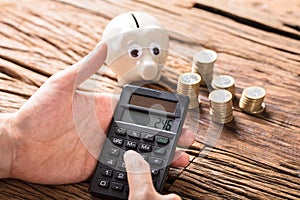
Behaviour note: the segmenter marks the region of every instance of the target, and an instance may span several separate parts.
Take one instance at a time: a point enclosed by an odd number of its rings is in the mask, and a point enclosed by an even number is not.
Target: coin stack
[[[233,120],[232,100],[232,95],[229,91],[222,89],[218,89],[213,91],[209,94],[210,106],[210,113],[212,117],[212,120],[217,123],[221,123],[223,124],[228,123]]]
[[[235,92],[235,84],[234,86],[235,81],[233,77],[231,76],[225,75],[221,75],[219,76],[218,76],[213,79],[211,84],[212,84],[213,89],[224,89],[230,91],[228,92],[232,92],[231,93],[234,98]]]
[[[189,107],[189,109],[193,109],[194,108],[199,107],[199,99],[198,101],[199,89],[201,80],[201,76],[199,74],[193,73],[185,73],[181,75],[180,76],[178,82],[177,88],[177,92],[178,94],[182,94],[188,96],[190,100]]]
[[[196,53],[193,58],[192,71],[192,72],[197,73],[201,75],[201,81],[200,85],[204,85],[203,86],[211,84],[213,73],[214,63],[217,58],[217,54],[215,51],[211,50],[203,50]]]
[[[263,88],[256,86],[251,86],[253,87],[248,87],[243,90],[241,98],[239,102],[239,107],[245,112],[252,114],[257,114],[263,112],[265,108],[265,105],[263,101],[266,94],[266,92]]]

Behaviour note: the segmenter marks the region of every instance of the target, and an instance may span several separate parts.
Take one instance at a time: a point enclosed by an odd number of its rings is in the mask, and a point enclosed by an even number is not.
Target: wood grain
[[[174,192],[186,199],[300,199],[300,59],[299,2],[295,0],[287,2],[278,0],[272,1],[245,1],[223,0],[217,1],[187,0],[183,1],[175,0],[163,2],[156,0],[149,1],[143,0],[126,1],[107,0],[99,1],[83,0],[79,1],[63,0],[25,0],[16,2],[4,0],[0,3],[0,112],[15,112],[41,86],[49,76],[71,65],[86,55],[99,41],[104,28],[110,19],[118,14],[132,10],[138,10],[150,13],[158,18],[170,32],[171,40],[171,54],[163,71],[162,82],[175,89],[178,76],[181,72],[189,71],[193,54],[202,48],[214,49],[219,55],[215,65],[215,74],[228,74],[236,79],[236,98],[234,102],[234,121],[224,127],[219,127],[210,121],[209,111],[208,92],[207,88],[201,88],[201,106],[199,119],[187,118],[189,124],[198,126],[196,143],[185,151],[191,155],[191,161],[188,167],[181,169],[172,169],[164,192]],[[66,185],[53,186],[34,184],[16,180],[0,180],[0,199],[94,199],[87,192],[88,182]],[[264,87],[268,93],[265,99],[267,107],[266,112],[255,116],[243,113],[238,107],[238,101],[244,87],[255,85]],[[113,93],[117,85],[115,75],[107,69],[104,73],[97,73],[80,86],[80,90]]]

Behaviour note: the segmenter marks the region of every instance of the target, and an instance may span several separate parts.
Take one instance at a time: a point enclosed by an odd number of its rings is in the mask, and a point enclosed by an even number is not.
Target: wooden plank
[[[234,0],[213,0],[209,1],[199,0],[192,0],[184,1],[174,0],[175,4],[187,8],[195,8],[209,11],[210,12],[218,13],[224,16],[229,17],[233,19],[242,23],[254,25],[258,28],[264,29],[268,31],[273,31],[289,36],[287,37],[299,38],[300,34],[299,33],[299,10],[300,6],[299,1],[295,0],[288,1],[290,2],[282,7],[282,1],[278,0],[266,1],[246,0],[248,1]]]
[[[299,179],[300,173],[296,176],[291,176],[280,169],[271,166],[264,163],[261,163],[243,156],[218,149],[206,148],[210,153],[204,157],[199,157],[194,159],[192,164],[189,165],[170,188],[170,191],[179,193],[183,196],[189,197],[193,199],[274,199],[295,199],[300,198],[299,189],[300,191]]]

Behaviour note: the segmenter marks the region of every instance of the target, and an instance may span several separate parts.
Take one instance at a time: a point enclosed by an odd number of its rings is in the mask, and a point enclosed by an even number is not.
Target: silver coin
[[[199,74],[193,73],[185,73],[181,75],[180,83],[181,82],[185,84],[189,84],[193,85],[194,84],[198,84],[201,80],[201,76]]]
[[[194,63],[211,63],[215,62],[215,61],[217,58],[217,53],[215,51],[211,50],[202,50],[198,52],[197,52],[194,57]]]
[[[228,91],[223,89],[220,89],[212,91],[209,95],[209,99],[213,102],[218,103],[224,103],[228,102],[232,100],[232,94]]]
[[[215,77],[212,81],[212,86],[214,86],[218,89],[223,89],[228,88],[233,86],[235,81],[233,77],[226,75],[222,75]]]
[[[251,99],[260,99],[265,97],[266,93],[266,91],[262,88],[257,86],[254,86],[250,87],[245,88],[245,90],[244,91],[246,96]]]

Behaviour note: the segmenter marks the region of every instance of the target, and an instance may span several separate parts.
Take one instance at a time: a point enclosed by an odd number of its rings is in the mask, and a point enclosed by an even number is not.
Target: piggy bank
[[[147,81],[156,81],[160,80],[161,74],[161,70],[166,61],[168,55],[169,39],[167,32],[160,22],[154,17],[148,14],[141,12],[128,12],[117,16],[108,23],[104,30],[102,40],[106,42],[108,47],[107,57],[105,63],[117,76],[119,84],[123,85],[129,83],[146,80]]]

